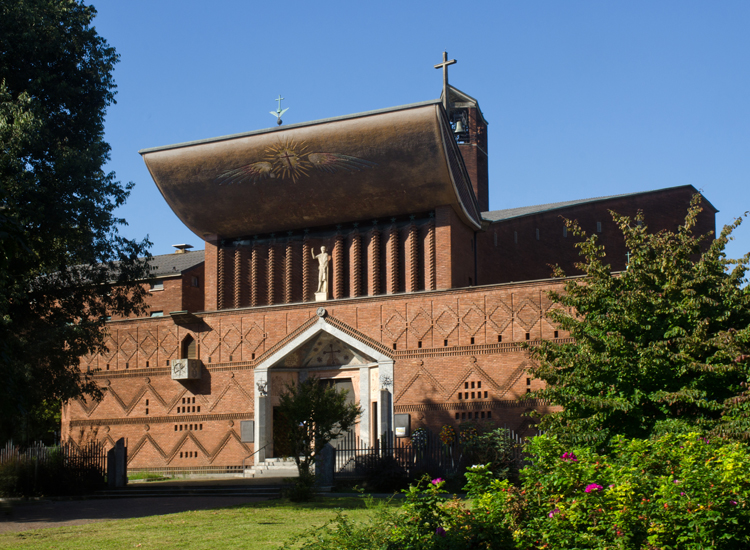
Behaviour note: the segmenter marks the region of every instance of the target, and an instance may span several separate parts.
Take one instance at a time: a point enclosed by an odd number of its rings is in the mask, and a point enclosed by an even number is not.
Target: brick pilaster
[[[452,248],[451,235],[451,220],[453,213],[451,206],[447,205],[445,206],[437,207],[435,211],[435,246],[436,250],[435,259],[435,269],[436,289],[447,289],[452,288],[452,257],[451,252]]]
[[[254,307],[259,305],[259,248],[256,241],[254,243],[251,251],[250,270],[250,305]]]
[[[350,260],[350,297],[356,297],[361,295],[362,279],[362,271],[361,236],[356,226],[351,235]]]
[[[386,293],[391,294],[399,292],[398,284],[399,280],[399,267],[398,263],[399,255],[399,232],[394,218],[389,230],[387,246],[386,267],[387,280],[386,281]]]
[[[291,238],[289,238],[286,244],[286,249],[284,265],[285,272],[284,273],[284,303],[290,303],[293,301],[292,294],[293,272],[293,242]]]
[[[267,304],[272,306],[275,302],[275,287],[276,265],[276,251],[275,244],[271,241],[268,247],[267,276]]]
[[[344,256],[343,237],[340,232],[335,235],[335,242],[333,252],[334,275],[333,288],[333,299],[344,298]]]
[[[376,222],[373,222],[373,227],[370,233],[370,240],[368,248],[368,291],[369,295],[377,295],[381,293],[380,284],[381,277],[380,260],[381,249],[380,246],[380,231],[378,230]]]
[[[307,234],[304,235],[302,247],[302,301],[305,302],[310,300],[311,294],[312,292],[310,288],[311,282],[310,270],[311,250]]]
[[[408,229],[408,233],[406,245],[406,268],[405,279],[407,292],[414,292],[419,290],[419,283],[418,279],[419,263],[418,230],[412,218],[412,221]]]

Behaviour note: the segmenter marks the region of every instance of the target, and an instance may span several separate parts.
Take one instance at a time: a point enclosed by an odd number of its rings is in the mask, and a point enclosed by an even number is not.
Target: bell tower
[[[470,178],[480,212],[489,211],[487,130],[488,124],[483,115],[476,99],[448,84],[448,101],[443,103],[448,105],[448,117]]]

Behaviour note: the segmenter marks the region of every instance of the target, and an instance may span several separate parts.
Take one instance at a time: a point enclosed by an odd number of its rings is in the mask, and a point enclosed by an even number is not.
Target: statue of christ
[[[328,293],[328,267],[331,256],[326,251],[326,247],[321,245],[321,253],[316,256],[313,249],[310,250],[313,258],[318,260],[319,264],[318,281],[318,288],[315,294],[323,294],[327,299]]]

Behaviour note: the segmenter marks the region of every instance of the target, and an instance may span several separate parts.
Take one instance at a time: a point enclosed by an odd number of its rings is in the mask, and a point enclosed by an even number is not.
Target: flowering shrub
[[[426,429],[422,427],[415,429],[411,437],[411,442],[412,446],[418,449],[422,449],[426,446],[427,442],[428,433]]]
[[[512,535],[517,548],[527,549],[612,548],[671,548],[685,550],[709,548],[728,549],[750,547],[750,452],[743,444],[709,441],[696,434],[667,435],[655,440],[616,439],[608,457],[585,448],[567,449],[553,437],[541,436],[534,438],[528,449],[533,456],[533,465],[521,471],[522,488],[517,489],[502,481],[493,480],[482,467],[470,469],[467,473],[469,494],[475,499],[475,511],[489,522],[504,526]]]
[[[445,445],[451,445],[455,442],[456,438],[456,433],[454,428],[450,425],[446,425],[442,427],[439,435],[441,442]]]
[[[463,426],[460,431],[460,441],[463,443],[468,443],[474,440],[478,435],[477,429],[473,426],[469,425],[470,426]]]
[[[553,549],[688,550],[750,548],[750,451],[745,444],[709,440],[696,434],[674,434],[650,440],[616,438],[608,456],[586,448],[569,448],[551,436],[534,437],[527,450],[532,455],[532,465],[521,471],[521,487],[516,487],[506,479],[498,479],[489,464],[477,464],[466,469],[466,490],[472,502],[470,510],[458,499],[445,499],[444,480],[425,477],[405,491],[405,503],[400,511],[382,511],[373,524],[352,525],[342,516],[328,532],[302,548],[313,550],[348,548],[380,550],[514,549],[523,550]]]

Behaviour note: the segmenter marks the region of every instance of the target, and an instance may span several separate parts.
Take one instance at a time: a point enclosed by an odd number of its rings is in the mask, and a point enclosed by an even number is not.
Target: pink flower
[[[604,488],[600,485],[596,484],[589,484],[585,489],[585,493],[590,493],[594,491],[600,491]]]
[[[556,514],[560,513],[560,509],[556,508],[555,509],[550,512],[549,512],[548,516],[549,518],[553,518]]]
[[[446,531],[441,527],[437,527],[436,530],[435,534],[441,537],[445,537],[446,535]]]
[[[576,456],[573,452],[567,453],[569,452],[565,452],[561,457],[562,460],[564,460],[572,462],[577,462],[578,460]]]
[[[444,480],[441,478],[436,478],[431,481],[432,484],[437,486],[438,484],[443,482]]]

